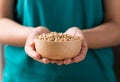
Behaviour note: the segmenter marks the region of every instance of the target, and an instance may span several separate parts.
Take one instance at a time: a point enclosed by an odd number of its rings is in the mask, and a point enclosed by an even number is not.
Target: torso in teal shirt
[[[6,45],[4,51],[5,49],[5,54],[6,64],[3,77],[4,78],[3,82],[116,82],[116,80],[113,69],[113,54],[111,48],[93,49],[89,49],[85,60],[81,62],[68,65],[65,65],[59,66],[55,64],[43,64],[34,60],[26,55],[26,54],[23,47],[18,47],[7,45]],[[103,9],[103,4],[102,0],[17,0],[16,7],[16,21],[23,25],[33,27],[40,26],[44,26],[48,27],[51,31],[63,32],[67,29],[71,27],[76,26],[80,28],[81,29],[89,29],[101,24],[103,21],[104,14]]]

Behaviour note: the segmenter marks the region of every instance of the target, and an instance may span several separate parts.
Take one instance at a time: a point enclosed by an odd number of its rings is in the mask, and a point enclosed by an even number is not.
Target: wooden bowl
[[[35,40],[35,48],[38,53],[43,57],[51,59],[63,59],[70,58],[74,57],[79,54],[81,48],[82,40],[83,39],[72,41],[60,42],[46,41],[42,41],[36,38],[35,38],[34,42]]]

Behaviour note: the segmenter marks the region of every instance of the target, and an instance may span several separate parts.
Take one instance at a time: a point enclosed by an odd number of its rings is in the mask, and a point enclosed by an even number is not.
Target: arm
[[[119,11],[120,5],[120,0],[104,0],[105,13],[105,17],[104,21],[105,20],[104,24],[98,26],[92,29],[90,29],[82,30],[82,31],[84,34],[86,39],[87,39],[89,49],[90,48],[94,48],[92,49],[97,48],[108,47],[118,45],[120,42],[120,9]]]
[[[26,28],[26,27],[19,24],[13,21],[14,15],[13,17],[14,4],[15,0],[0,0],[0,43],[5,44],[13,45],[18,46],[24,46],[26,41],[27,36],[29,35],[31,31],[33,31],[34,28]]]

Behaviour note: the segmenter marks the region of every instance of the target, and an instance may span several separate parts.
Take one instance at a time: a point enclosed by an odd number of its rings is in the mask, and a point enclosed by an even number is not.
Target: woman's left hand
[[[78,55],[75,57],[68,59],[60,60],[56,60],[56,62],[58,65],[67,64],[65,65],[70,64],[76,62],[81,62],[83,60],[85,60],[83,59],[87,56],[86,55],[88,48],[87,43],[84,37],[84,35],[80,29],[76,27],[71,27],[73,28],[70,28],[64,33],[72,35],[79,36],[82,38],[83,42],[82,43],[82,47],[80,51],[79,55]]]

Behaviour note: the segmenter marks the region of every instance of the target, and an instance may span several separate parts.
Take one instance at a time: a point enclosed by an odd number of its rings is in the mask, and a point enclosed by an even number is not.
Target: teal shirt
[[[6,63],[3,76],[3,82],[116,82],[115,73],[114,75],[113,66],[113,54],[111,48],[91,49],[89,49],[86,57],[84,61],[78,63],[74,63],[69,65],[65,65],[59,66],[55,64],[43,64],[34,60],[28,56],[25,52],[23,47],[18,47],[14,46],[6,45],[4,49]],[[17,0],[15,13],[16,21],[21,24],[26,26],[35,27],[40,26],[44,26],[48,27],[51,31],[64,32],[69,28],[75,26],[79,27],[81,29],[87,29],[92,28],[103,23],[104,12],[103,8],[103,4],[102,0]]]

